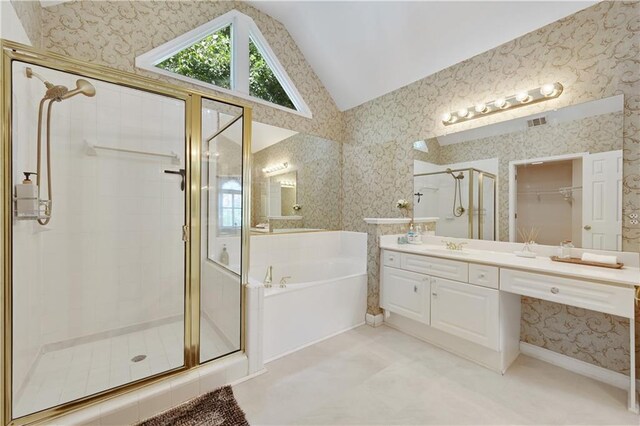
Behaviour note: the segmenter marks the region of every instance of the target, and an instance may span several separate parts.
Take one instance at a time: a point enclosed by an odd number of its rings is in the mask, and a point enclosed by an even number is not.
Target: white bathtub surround
[[[264,313],[263,326],[264,358],[266,362],[364,323],[365,319],[367,290],[366,265],[366,234],[340,231],[331,231],[301,234],[267,235],[252,237],[250,280],[252,285],[262,285],[268,266],[272,267],[273,288],[264,289]],[[282,280],[286,281],[286,288],[281,288],[279,284]]]
[[[255,374],[264,370],[263,343],[264,293],[264,288],[262,284],[251,283],[245,286],[246,298],[246,334],[245,351],[249,361],[248,374]]]
[[[520,352],[520,295],[618,316],[629,319],[630,375],[628,379],[628,409],[638,413],[635,376],[635,319],[634,306],[635,286],[640,286],[640,253],[599,253],[617,255],[627,266],[620,270],[554,262],[548,257],[556,253],[557,247],[543,246],[534,247],[536,252],[543,255],[536,258],[517,257],[513,253],[521,244],[458,239],[454,242],[468,242],[464,250],[447,250],[439,237],[426,237],[424,245],[397,245],[397,236],[382,236],[381,241],[381,305],[385,310],[385,321],[390,325],[500,372],[504,373]],[[593,250],[576,249],[572,255],[578,257]]]
[[[379,225],[384,224],[408,224],[412,222],[415,224],[420,223],[426,223],[437,222],[439,219],[439,217],[417,217],[413,218],[364,218],[365,223],[370,224],[375,224]]]

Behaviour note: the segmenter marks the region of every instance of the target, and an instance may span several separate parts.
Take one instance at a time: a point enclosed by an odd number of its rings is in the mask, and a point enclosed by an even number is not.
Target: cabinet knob
[[[418,291],[417,285],[416,287],[414,284],[414,292],[417,293]]]
[[[584,227],[585,231],[586,229],[587,231],[592,229],[593,228],[589,225],[585,225]]]
[[[390,261],[394,261],[394,257],[392,256],[390,256],[389,259]]]
[[[485,273],[480,273],[479,276],[479,278],[485,278]]]
[[[433,291],[432,296],[437,297],[437,293],[435,291],[434,293]]]
[[[557,287],[553,287],[550,289],[551,293],[555,294],[559,293],[559,289]]]

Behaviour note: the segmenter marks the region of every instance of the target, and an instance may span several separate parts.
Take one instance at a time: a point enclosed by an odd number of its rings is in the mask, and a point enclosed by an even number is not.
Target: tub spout
[[[264,286],[264,287],[268,288],[272,287],[272,272],[273,268],[270,264],[270,266],[268,266],[266,274],[263,282]]]

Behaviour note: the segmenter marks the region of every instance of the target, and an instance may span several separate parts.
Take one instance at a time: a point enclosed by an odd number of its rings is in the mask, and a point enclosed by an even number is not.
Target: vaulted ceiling
[[[499,2],[477,1],[430,1],[416,2],[394,1],[383,2],[365,1],[338,2],[320,1],[248,1],[251,5],[280,21],[288,30],[312,67],[330,93],[340,110],[347,110],[516,38],[592,5],[596,1],[503,1]]]

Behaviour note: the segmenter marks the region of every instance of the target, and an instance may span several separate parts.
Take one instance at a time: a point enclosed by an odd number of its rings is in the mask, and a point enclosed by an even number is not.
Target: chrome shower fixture
[[[76,80],[76,88],[69,90],[66,86],[60,85],[54,85],[39,74],[35,72],[30,67],[26,67],[26,74],[27,78],[31,78],[35,77],[43,82],[47,90],[44,95],[39,104],[38,116],[37,151],[37,165],[36,180],[38,200],[41,200],[40,193],[41,186],[42,130],[43,111],[45,102],[48,101],[46,108],[47,123],[46,124],[46,144],[47,154],[46,158],[47,164],[46,172],[47,176],[47,192],[48,200],[44,203],[45,207],[44,218],[37,218],[37,222],[42,225],[48,224],[51,218],[52,210],[52,200],[51,155],[51,110],[53,102],[60,102],[79,94],[82,94],[88,97],[93,97],[96,93],[95,87],[88,81],[84,79],[80,79]]]

